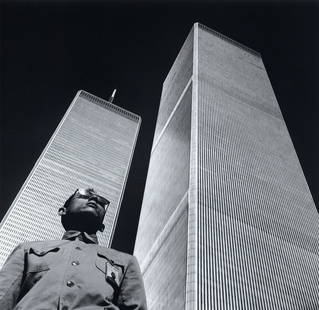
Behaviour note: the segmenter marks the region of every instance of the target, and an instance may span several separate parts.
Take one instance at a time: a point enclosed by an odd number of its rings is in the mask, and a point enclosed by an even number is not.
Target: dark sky
[[[83,89],[107,100],[114,87],[118,89],[115,104],[140,115],[143,121],[128,181],[113,245],[117,249],[132,252],[143,193],[162,85],[169,70],[194,22],[200,22],[260,52],[265,65],[315,202],[319,207],[319,170],[317,160],[319,156],[319,132],[318,127],[319,105],[319,2],[296,1],[256,2],[177,1],[147,2],[130,0],[113,2],[105,1],[91,2],[65,1],[16,1],[0,2],[1,50],[0,76],[1,86],[1,167],[0,218],[4,215],[78,90]]]

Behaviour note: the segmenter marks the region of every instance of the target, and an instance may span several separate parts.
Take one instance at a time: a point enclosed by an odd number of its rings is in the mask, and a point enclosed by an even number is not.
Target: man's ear
[[[105,228],[105,225],[103,224],[101,224],[100,228],[98,230],[101,232],[103,232]]]
[[[65,207],[61,207],[60,209],[59,207],[58,214],[61,216],[66,214],[66,208]]]

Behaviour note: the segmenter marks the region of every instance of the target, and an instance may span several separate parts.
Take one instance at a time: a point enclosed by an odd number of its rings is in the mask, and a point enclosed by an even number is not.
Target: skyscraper
[[[319,217],[261,58],[260,54],[200,24],[195,24],[187,38],[164,82],[142,207],[135,248],[135,253],[141,264],[150,309],[318,309],[319,225]]]
[[[60,239],[63,233],[63,228],[58,217],[57,210],[64,202],[77,188],[92,187],[100,194],[106,197],[111,202],[104,220],[106,229],[99,237],[100,244],[108,246],[111,242],[133,154],[141,120],[139,116],[132,113],[84,91],[79,91],[64,116],[16,197],[0,225],[0,267],[4,262],[7,256],[18,243],[29,240]]]

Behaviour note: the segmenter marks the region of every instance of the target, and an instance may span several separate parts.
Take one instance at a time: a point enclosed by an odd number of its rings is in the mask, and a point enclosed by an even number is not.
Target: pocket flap
[[[50,252],[57,252],[61,249],[58,247],[52,247],[44,249],[43,248],[39,249],[39,248],[30,247],[29,252],[31,255],[32,253],[40,257],[45,255]]]
[[[38,272],[48,270],[55,266],[59,260],[60,257],[63,250],[58,246],[56,245],[50,245],[41,243],[39,244],[34,244],[29,248],[28,253],[28,272]]]

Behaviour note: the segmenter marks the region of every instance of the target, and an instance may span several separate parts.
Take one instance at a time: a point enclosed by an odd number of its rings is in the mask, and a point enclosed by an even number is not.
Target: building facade
[[[100,194],[109,200],[110,204],[104,220],[105,230],[99,237],[99,244],[109,246],[111,242],[130,166],[141,121],[140,117],[113,104],[84,91],[79,91],[64,116],[16,197],[0,225],[0,267],[4,262],[7,256],[18,243],[29,240],[60,239],[63,234],[63,229],[57,211],[71,194],[78,188],[92,187]]]
[[[200,24],[195,24],[187,38],[163,85],[161,99],[134,253],[140,261],[150,309],[186,309],[190,310],[227,309],[318,309],[319,263],[319,217],[263,63],[260,54]]]

